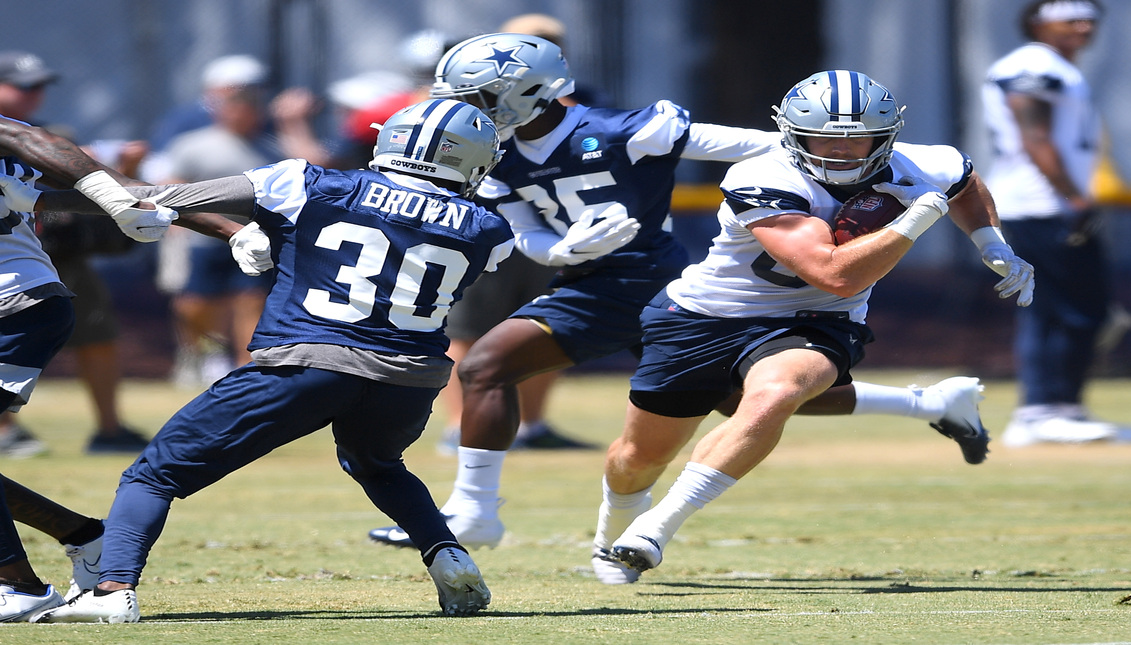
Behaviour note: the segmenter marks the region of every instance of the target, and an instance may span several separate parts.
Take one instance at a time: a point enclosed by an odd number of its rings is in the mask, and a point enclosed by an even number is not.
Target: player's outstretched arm
[[[64,186],[72,186],[81,179],[95,172],[104,171],[113,174],[120,181],[127,179],[85,154],[79,147],[68,140],[44,129],[11,119],[0,117],[0,154],[15,156]]]
[[[1033,267],[1015,253],[1002,234],[991,194],[977,173],[973,173],[970,181],[963,191],[950,200],[950,217],[967,234],[979,250],[983,263],[1003,278],[995,286],[995,290],[1003,300],[1017,294],[1017,306],[1027,306],[1032,303],[1035,280]]]

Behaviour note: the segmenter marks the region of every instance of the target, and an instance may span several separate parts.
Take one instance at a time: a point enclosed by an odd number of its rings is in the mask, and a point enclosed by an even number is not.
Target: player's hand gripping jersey
[[[492,271],[514,248],[511,230],[503,218],[450,192],[438,190],[429,183],[405,175],[324,169],[299,160],[288,160],[244,173],[254,184],[257,207],[255,219],[270,237],[278,275],[249,348],[253,350],[303,343],[339,345],[379,354],[442,357],[449,343],[442,330],[449,307],[483,270]]]
[[[669,231],[668,220],[676,167],[680,158],[737,162],[777,146],[781,134],[706,124],[692,124],[687,111],[665,100],[640,110],[570,107],[563,121],[552,132],[538,140],[526,141],[513,137],[502,144],[507,152],[480,188],[477,197],[497,202],[497,210],[511,222],[519,250],[540,263],[553,265],[551,249],[565,237],[568,230],[577,222],[595,222],[613,213],[625,213],[640,224],[639,232],[627,243],[606,254],[577,264],[587,272],[598,269],[607,275],[625,278],[651,278],[674,277],[688,263],[686,252]]]
[[[735,165],[728,172],[721,185],[725,198],[718,213],[721,229],[704,260],[687,268],[667,289],[668,296],[682,307],[697,313],[728,318],[769,317],[793,317],[800,311],[847,312],[851,320],[864,324],[871,287],[849,298],[843,298],[809,285],[770,256],[746,227],[751,223],[788,212],[800,212],[830,223],[844,201],[866,186],[832,186],[819,183],[810,175],[798,169],[788,151],[780,149]],[[921,177],[952,199],[966,185],[973,167],[965,154],[950,146],[930,146],[896,143],[890,166],[871,178],[867,185],[898,181],[907,175]]]

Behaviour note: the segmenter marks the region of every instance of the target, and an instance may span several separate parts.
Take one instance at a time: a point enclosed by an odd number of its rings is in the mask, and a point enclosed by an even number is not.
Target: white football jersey
[[[61,282],[48,256],[44,251],[34,230],[34,214],[11,211],[0,220],[0,267],[0,300],[45,284]],[[33,182],[40,177],[41,173],[13,157],[1,157],[11,168],[11,175]]]
[[[864,323],[871,287],[849,298],[843,298],[808,284],[771,257],[746,227],[751,223],[788,212],[801,212],[830,223],[842,204],[851,194],[834,195],[810,175],[800,170],[787,150],[781,148],[731,166],[721,185],[725,198],[718,211],[721,231],[714,240],[705,259],[686,268],[680,278],[667,285],[668,296],[685,309],[706,315],[726,318],[793,317],[800,311],[846,312],[853,321]],[[973,169],[965,154],[950,146],[928,146],[897,143],[890,166],[869,180],[869,184],[896,181],[910,174],[923,178],[949,197],[956,195],[966,184]]]
[[[994,162],[985,180],[995,200],[999,217],[1004,220],[1026,217],[1049,217],[1068,211],[1068,203],[1057,192],[1024,151],[1018,126],[1006,102],[1007,93],[1021,93],[1031,95],[1052,105],[1052,140],[1072,181],[1082,191],[1087,191],[1096,164],[1100,129],[1098,116],[1092,104],[1089,86],[1078,68],[1050,47],[1041,43],[1030,43],[1015,50],[992,65],[983,88],[985,119],[992,136]]]

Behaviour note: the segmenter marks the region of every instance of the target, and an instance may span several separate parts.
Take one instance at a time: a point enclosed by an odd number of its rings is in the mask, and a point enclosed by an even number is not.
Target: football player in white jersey
[[[32,206],[7,191],[0,208],[0,410],[17,410],[28,402],[43,369],[67,339],[74,325],[73,294],[63,285],[33,230]],[[14,481],[0,476],[0,622],[25,621],[64,602],[64,596],[38,578],[27,557],[12,520],[31,525],[63,543],[73,561],[73,586],[68,598],[97,583],[97,569],[90,571],[89,563],[97,564],[102,532],[101,522],[58,505]],[[76,186],[111,214],[125,234],[140,241],[152,242],[177,214],[168,209],[141,204],[117,182],[137,183],[94,161],[68,140],[17,120],[0,117],[0,175],[62,187]],[[183,218],[201,231],[226,239],[242,227],[213,215]]]
[[[514,227],[518,249],[540,263],[561,268],[552,294],[530,302],[476,341],[458,372],[465,391],[456,481],[451,496],[441,509],[464,546],[497,546],[505,530],[498,514],[498,491],[503,460],[518,428],[518,402],[515,384],[534,375],[630,349],[639,354],[641,309],[686,266],[689,257],[667,229],[675,166],[681,158],[734,161],[780,150],[781,133],[691,122],[688,112],[666,100],[638,110],[565,106],[556,99],[569,91],[573,78],[558,46],[540,38],[517,34],[492,34],[469,39],[450,50],[439,64],[434,94],[453,97],[484,107],[507,136],[504,158],[483,184],[477,198],[491,200]],[[897,414],[925,420],[956,440],[970,464],[984,460],[988,438],[978,416],[979,380],[956,376],[928,388],[898,388],[859,383],[832,390],[805,408],[807,414]],[[408,548],[413,543],[400,527],[380,527],[370,531],[371,540]],[[592,562],[601,581],[619,584],[626,574],[614,564],[596,557]]]
[[[776,113],[785,146],[731,167],[721,185],[725,198],[718,213],[721,229],[703,262],[692,265],[650,302],[641,315],[645,350],[633,378],[624,432],[607,453],[604,496],[594,544],[607,558],[636,573],[660,564],[663,550],[683,521],[759,464],[776,446],[788,417],[829,388],[851,383],[850,368],[863,357],[863,346],[873,338],[864,321],[871,287],[892,269],[920,234],[946,213],[970,237],[989,266],[1004,278],[995,286],[1002,298],[1018,295],[1018,305],[1029,305],[1033,286],[1033,270],[1002,240],[992,200],[966,156],[952,147],[895,143],[903,123],[902,110],[888,90],[859,72],[835,70],[816,73],[789,90]],[[907,209],[890,225],[837,246],[829,224],[844,200],[870,185],[895,196]],[[652,486],[713,407],[736,391],[742,392],[735,414],[703,437],[667,495],[649,510]]]
[[[1041,276],[1033,307],[1016,312],[1014,348],[1022,399],[1002,437],[1004,445],[1018,447],[1041,442],[1077,443],[1117,437],[1118,426],[1092,419],[1083,405],[1083,393],[1094,355],[1095,340],[1107,316],[1112,295],[1104,245],[1095,230],[1096,204],[1087,190],[1097,162],[1101,126],[1085,77],[1073,62],[1092,39],[1102,8],[1092,0],[1037,0],[1021,12],[1021,27],[1030,41],[992,64],[983,87],[984,118],[992,137],[993,164],[985,179],[995,198],[1005,236],[1021,255],[1030,259]]]
[[[160,536],[173,499],[187,497],[278,447],[330,425],[342,468],[358,483],[374,505],[408,529],[433,580],[444,615],[470,615],[487,606],[491,596],[476,565],[449,530],[424,484],[405,467],[401,454],[424,430],[433,402],[452,372],[443,328],[449,308],[482,271],[492,271],[514,249],[513,234],[505,219],[467,199],[500,157],[498,133],[490,119],[472,105],[450,100],[428,100],[397,111],[381,129],[369,169],[331,170],[296,158],[246,171],[242,175],[182,185],[129,189],[175,209],[249,216],[254,221],[246,227],[267,233],[276,270],[275,281],[249,347],[253,361],[231,372],[172,416],[123,475],[107,518],[98,585],[65,605],[33,618],[32,622],[136,622],[141,618],[135,590],[153,544]],[[43,210],[86,211],[74,191],[26,195],[22,199]],[[9,196],[21,188],[0,179],[0,187]]]

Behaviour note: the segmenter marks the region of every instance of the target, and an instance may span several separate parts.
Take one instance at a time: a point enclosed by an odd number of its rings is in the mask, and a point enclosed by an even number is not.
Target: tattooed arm
[[[58,187],[70,187],[83,178],[98,171],[105,171],[120,183],[128,185],[139,185],[143,183],[129,178],[98,162],[87,155],[75,144],[42,128],[32,126],[12,119],[0,117],[0,155],[9,155],[17,157],[42,172]]]

